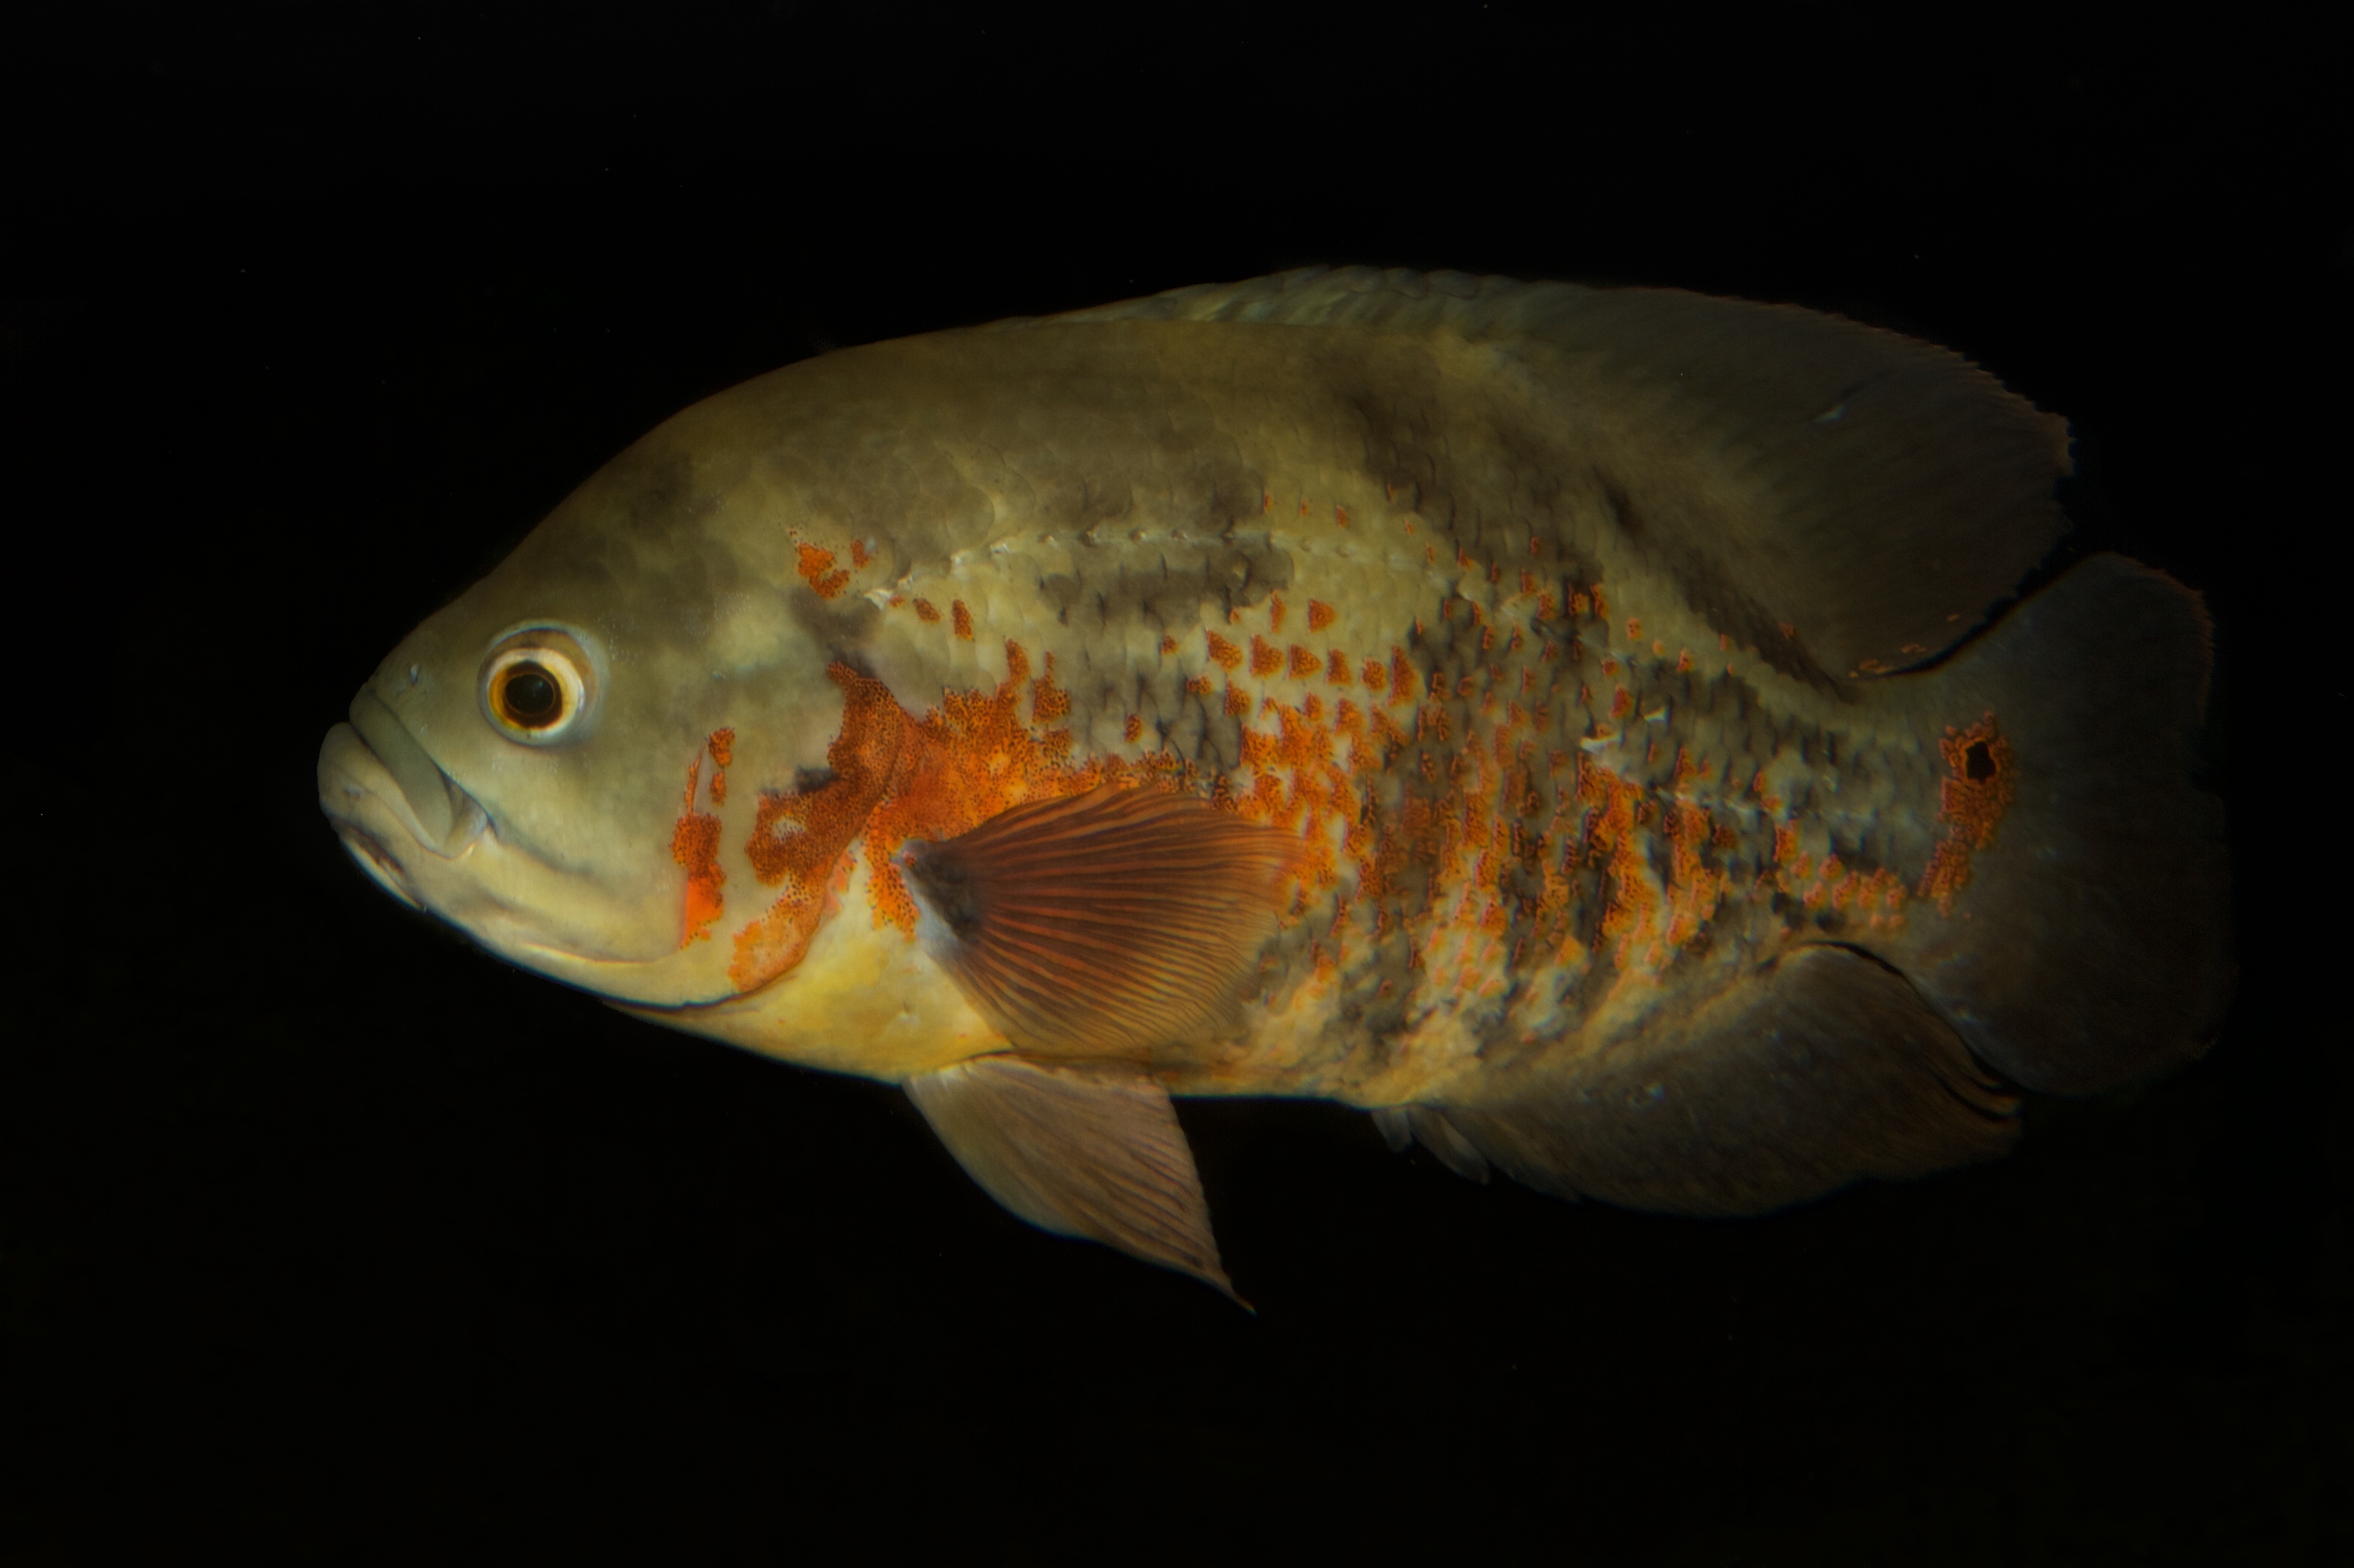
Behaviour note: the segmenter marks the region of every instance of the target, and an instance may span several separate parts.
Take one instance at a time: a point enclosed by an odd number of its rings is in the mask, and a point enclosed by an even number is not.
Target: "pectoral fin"
[[[976,1007],[1026,1053],[1087,1060],[1145,1058],[1158,1046],[1202,1042],[1235,1026],[1238,996],[1277,921],[1295,851],[1283,833],[1246,822],[1191,796],[1106,787],[1077,797],[1017,806],[959,838],[913,847],[905,859],[912,886],[947,933],[935,952]]]
[[[1221,1265],[1193,1157],[1168,1094],[1140,1069],[1119,1064],[1044,1064],[994,1054],[913,1078],[906,1086],[918,1109],[968,1173],[1007,1210],[1046,1231],[1104,1242],[1143,1260],[1192,1274],[1239,1301]]]

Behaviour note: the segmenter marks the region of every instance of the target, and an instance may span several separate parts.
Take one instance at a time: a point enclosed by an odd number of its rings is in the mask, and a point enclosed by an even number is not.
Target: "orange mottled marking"
[[[710,936],[709,928],[723,914],[725,874],[717,860],[722,823],[716,814],[697,811],[695,804],[703,758],[699,753],[689,765],[681,815],[676,821],[670,848],[674,862],[685,869],[687,877],[683,899],[681,948]]]
[[[919,597],[913,599],[913,606],[920,621],[927,623],[938,623],[941,619],[940,612],[927,599]]]
[[[746,852],[759,882],[780,891],[769,910],[737,932],[728,976],[740,993],[772,980],[801,961],[831,902],[831,889],[845,851],[879,800],[893,788],[902,766],[907,722],[884,683],[836,663],[826,673],[844,693],[843,727],[827,750],[829,779],[807,790],[761,791]]]
[[[736,737],[734,727],[723,727],[714,731],[706,739],[706,749],[716,764],[722,768],[732,765],[732,750]]]
[[[1008,639],[1004,644],[1008,666],[1009,679],[1017,683],[1028,679],[1031,666],[1025,650],[1015,640]]]
[[[1635,705],[1633,698],[1627,689],[1622,686],[1616,688],[1609,710],[1612,719],[1623,719],[1632,712]]]
[[[831,599],[839,595],[849,582],[849,572],[834,569],[835,558],[832,552],[810,544],[797,545],[797,572],[822,599]]]
[[[1250,641],[1250,668],[1254,676],[1264,678],[1276,673],[1284,666],[1284,652],[1267,642],[1261,636],[1254,634]]]
[[[1126,715],[1123,727],[1124,739],[1131,745],[1140,741],[1143,731],[1142,720],[1139,715],[1131,713]]]
[[[797,573],[805,579],[813,583],[834,567],[835,558],[832,552],[816,546],[804,543],[797,546]]]
[[[974,640],[974,629],[972,618],[967,605],[960,599],[952,600],[951,609],[951,620],[954,635],[960,639],[970,641]]]
[[[1329,684],[1344,685],[1352,683],[1352,678],[1350,660],[1342,651],[1336,648],[1330,650],[1326,668],[1326,677]]]
[[[1201,673],[1187,678],[1184,683],[1184,688],[1188,694],[1198,695],[1205,695],[1212,692],[1215,683],[1213,678],[1206,673]]]
[[[1940,785],[1939,819],[1949,824],[1946,836],[1936,848],[1917,888],[1918,896],[1935,899],[1941,914],[1950,914],[1953,901],[1969,881],[1973,854],[1993,844],[1996,831],[2016,797],[2012,748],[1989,713],[1964,730],[1951,730],[1938,743],[1950,774]]]
[[[1384,662],[1376,658],[1368,658],[1363,662],[1363,683],[1371,691],[1379,692],[1386,689],[1388,682],[1387,668]]]
[[[1280,594],[1270,595],[1269,607],[1269,634],[1280,634],[1285,618],[1287,607]]]
[[[1173,653],[1177,651],[1179,645],[1176,637],[1170,635],[1164,635],[1160,641],[1160,652],[1164,656]]]
[[[1727,875],[1722,869],[1708,865],[1705,856],[1715,838],[1714,823],[1706,810],[1693,802],[1677,801],[1670,803],[1661,828],[1671,845],[1664,941],[1670,948],[1696,940],[1713,918],[1726,888]]]
[[[1288,650],[1289,671],[1293,676],[1303,679],[1312,677],[1324,668],[1324,661],[1310,650],[1294,643]]]
[[[1644,787],[1597,766],[1584,766],[1579,770],[1577,799],[1586,808],[1583,838],[1584,859],[1605,869],[1606,893],[1600,931],[1605,940],[1616,940],[1615,960],[1621,969],[1628,966],[1654,933],[1659,899],[1649,877],[1640,828],[1648,814]]]
[[[1243,661],[1243,653],[1239,645],[1214,630],[1204,630],[1209,657],[1223,668],[1231,672],[1240,666]]]
[[[1069,694],[1055,681],[1055,655],[1050,650],[1045,656],[1045,668],[1042,676],[1031,683],[1033,697],[1033,722],[1046,725],[1067,716],[1071,705]]]
[[[851,546],[851,555],[854,567],[862,568],[870,563],[875,557],[874,553],[864,539],[854,541]]]
[[[1308,607],[1308,623],[1310,632],[1320,631],[1332,623],[1337,613],[1333,607],[1326,602],[1311,599]]]
[[[1246,719],[1250,715],[1251,706],[1248,696],[1229,683],[1225,690],[1224,711],[1227,715]]]
[[[1334,508],[1334,519],[1337,526],[1346,528],[1349,524],[1349,514],[1345,507],[1338,504]]]

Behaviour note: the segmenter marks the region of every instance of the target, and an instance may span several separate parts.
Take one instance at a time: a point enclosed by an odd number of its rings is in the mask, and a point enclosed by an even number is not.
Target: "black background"
[[[969,10],[482,22],[290,10],[20,32],[7,63],[8,721],[6,1074],[0,1089],[0,1560],[577,1558],[703,1563],[948,1552],[996,1562],[1374,1557],[1629,1562],[2347,1562],[2354,1552],[2354,1279],[2344,1012],[2312,1011],[2343,827],[2344,656],[2327,646],[2343,494],[2301,489],[2300,469],[2340,448],[2348,126],[2315,37],[1999,30],[1879,37],[1881,12],[1810,12],[1742,36],[1497,5],[1421,17],[1195,10],[1076,30]],[[2199,1067],[2093,1103],[2034,1102],[2025,1147],[2006,1163],[1730,1224],[1659,1219],[1463,1183],[1330,1105],[1187,1102],[1182,1111],[1247,1318],[1199,1285],[1020,1226],[964,1180],[895,1088],[812,1075],[646,1026],[491,960],[376,892],[344,859],[313,800],[315,747],[379,656],[617,450],[684,404],[819,349],[1324,260],[1669,284],[1838,310],[1955,345],[2076,426],[2084,539],[2154,561],[2207,594],[2220,626],[2213,774],[2234,815],[2243,987],[2220,1044]]]

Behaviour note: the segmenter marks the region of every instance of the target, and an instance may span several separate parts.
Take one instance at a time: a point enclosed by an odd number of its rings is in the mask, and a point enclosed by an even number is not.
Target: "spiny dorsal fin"
[[[912,884],[949,934],[935,951],[975,1006],[1024,1051],[1062,1056],[1143,1059],[1157,1045],[1201,1041],[1234,1028],[1239,992],[1279,914],[1278,885],[1292,863],[1292,850],[1281,833],[1247,823],[1193,797],[1105,787],[1077,797],[1016,807],[954,840],[914,847],[906,859]]]
[[[1846,948],[1805,946],[1688,1017],[1571,1072],[1500,1086],[1494,1100],[1444,1107],[1451,1126],[1517,1181],[1561,1195],[1588,1195],[1638,1208],[1702,1215],[1753,1213],[1817,1196],[1862,1176],[1902,1178],[1993,1157],[2016,1138],[2015,1102],[1974,1064],[1957,1034],[1898,974]]]
[[[1549,463],[1643,555],[1672,576],[1713,626],[1795,675],[1833,686],[1918,663],[1957,644],[2067,531],[2052,489],[2071,469],[2065,421],[2038,411],[1960,355],[1917,340],[1808,310],[1656,289],[1612,288],[1362,268],[1310,269],[1230,284],[1202,286],[1007,326],[1149,321],[1246,323],[1440,336],[1500,348],[1519,363],[1518,383],[1563,438]]]
[[[1198,1277],[1240,1303],[1222,1266],[1191,1151],[1167,1093],[1138,1068],[1123,1064],[1039,1063],[994,1054],[910,1079],[907,1091],[947,1148],[978,1183],[1011,1213],[1049,1232],[1104,1242],[1141,1259]]]

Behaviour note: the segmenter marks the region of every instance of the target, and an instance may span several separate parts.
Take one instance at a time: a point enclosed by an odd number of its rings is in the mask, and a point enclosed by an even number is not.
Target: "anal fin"
[[[1995,1157],[2016,1139],[2015,1100],[1974,1063],[1958,1034],[1903,977],[1869,958],[1840,947],[1804,946],[1704,1006],[1591,1062],[1531,1072],[1495,1098],[1442,1107],[1450,1126],[1516,1181],[1563,1196],[1590,1196],[1639,1209],[1699,1214],[1745,1214],[1818,1196],[1861,1177],[1902,1178]]]
[[[1048,1232],[1103,1242],[1145,1261],[1193,1275],[1241,1303],[1221,1265],[1193,1160],[1169,1095],[1140,1068],[1118,1063],[1039,1063],[1011,1055],[991,1055],[907,1080],[911,1099],[960,1164],[1009,1212]]]

